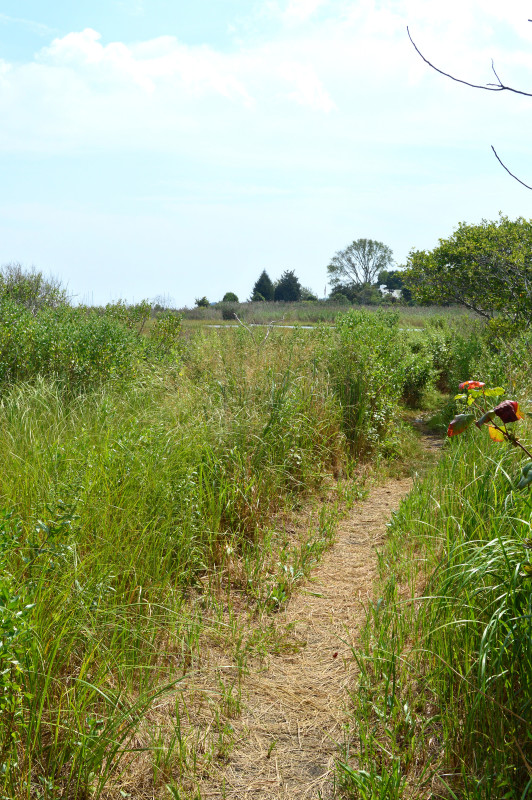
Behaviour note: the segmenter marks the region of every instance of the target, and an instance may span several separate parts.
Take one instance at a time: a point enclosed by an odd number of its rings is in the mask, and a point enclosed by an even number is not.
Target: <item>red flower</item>
[[[480,389],[485,387],[485,383],[479,381],[472,380],[466,381],[460,384],[459,387],[460,390],[468,389]]]
[[[519,410],[518,402],[509,400],[505,400],[493,409],[494,413],[505,423],[515,422],[523,417]]]

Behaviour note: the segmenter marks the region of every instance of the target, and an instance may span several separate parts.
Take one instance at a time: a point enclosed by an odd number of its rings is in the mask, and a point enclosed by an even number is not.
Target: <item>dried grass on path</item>
[[[371,596],[377,572],[375,546],[384,535],[391,515],[413,484],[410,479],[393,480],[373,489],[365,501],[357,506],[339,525],[336,542],[276,620],[281,627],[294,622],[294,639],[307,643],[297,653],[272,655],[266,668],[251,673],[244,679],[243,712],[232,724],[236,734],[236,744],[226,764],[200,786],[202,799],[225,797],[229,800],[274,800],[331,798],[337,742],[341,741],[348,687],[352,685],[356,667],[350,648],[364,619],[364,605]]]

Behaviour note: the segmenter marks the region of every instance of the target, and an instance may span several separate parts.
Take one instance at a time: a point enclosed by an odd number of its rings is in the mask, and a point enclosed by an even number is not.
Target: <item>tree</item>
[[[300,299],[303,301],[318,302],[318,297],[310,288],[306,287],[301,287],[301,295]]]
[[[342,251],[338,251],[333,257],[327,268],[333,289],[337,288],[349,296],[346,289],[352,291],[361,288],[365,285],[374,283],[377,276],[382,270],[387,270],[393,262],[393,254],[390,248],[380,242],[368,239],[359,239],[354,241]]]
[[[252,302],[263,301],[272,301],[274,298],[274,289],[273,284],[266,271],[264,269],[253,287],[251,299]]]
[[[231,302],[238,303],[239,301],[238,297],[235,293],[231,292],[227,292],[224,296],[222,302]]]
[[[276,284],[274,292],[274,301],[297,302],[301,299],[301,285],[293,270],[286,270]]]
[[[9,263],[0,268],[0,297],[7,298],[24,307],[34,315],[45,306],[54,308],[63,305],[69,304],[69,298],[66,290],[59,279],[52,277],[46,278],[41,271],[38,271],[34,268],[26,269],[19,263]]]
[[[513,325],[517,324],[528,327],[532,321],[532,221],[521,218],[513,221],[501,214],[498,221],[483,221],[477,225],[461,223],[451,237],[439,240],[439,246],[431,251],[411,251],[408,258],[404,281],[412,291],[414,298],[423,302],[454,303],[462,305],[487,319],[499,316]]]
[[[195,299],[195,303],[196,307],[200,308],[205,307],[209,307],[210,304],[206,296],[203,296],[203,297]]]

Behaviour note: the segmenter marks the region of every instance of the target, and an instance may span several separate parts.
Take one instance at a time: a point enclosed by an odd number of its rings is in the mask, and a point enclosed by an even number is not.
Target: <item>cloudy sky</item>
[[[0,265],[14,260],[61,277],[80,302],[169,297],[180,307],[203,295],[214,301],[230,290],[246,299],[262,268],[274,279],[286,269],[294,269],[302,282],[323,297],[328,259],[356,238],[374,238],[390,246],[401,265],[411,248],[431,248],[461,221],[474,222],[504,214],[532,217],[532,195],[499,167],[489,147],[492,143],[511,170],[532,185],[532,98],[472,90],[442,77],[424,65],[406,37],[406,24],[420,47],[439,67],[477,83],[492,82],[491,58],[503,82],[532,92],[532,3],[516,0],[507,4],[487,0],[229,0],[0,0]]]

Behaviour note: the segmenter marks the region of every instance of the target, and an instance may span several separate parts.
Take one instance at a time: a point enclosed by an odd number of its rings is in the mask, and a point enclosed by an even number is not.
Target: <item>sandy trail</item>
[[[202,798],[220,798],[250,800],[325,799],[334,797],[334,761],[338,754],[337,743],[343,741],[342,727],[346,720],[347,689],[352,685],[357,668],[349,646],[355,642],[364,617],[364,605],[372,596],[377,570],[376,546],[386,533],[386,526],[401,500],[411,490],[412,482],[410,478],[388,481],[372,490],[363,503],[358,504],[339,525],[335,543],[278,617],[278,625],[294,624],[294,637],[307,643],[297,653],[272,656],[265,670],[249,673],[244,680],[243,711],[240,717],[232,722],[236,735],[236,744],[228,762],[215,777],[200,786]]]

